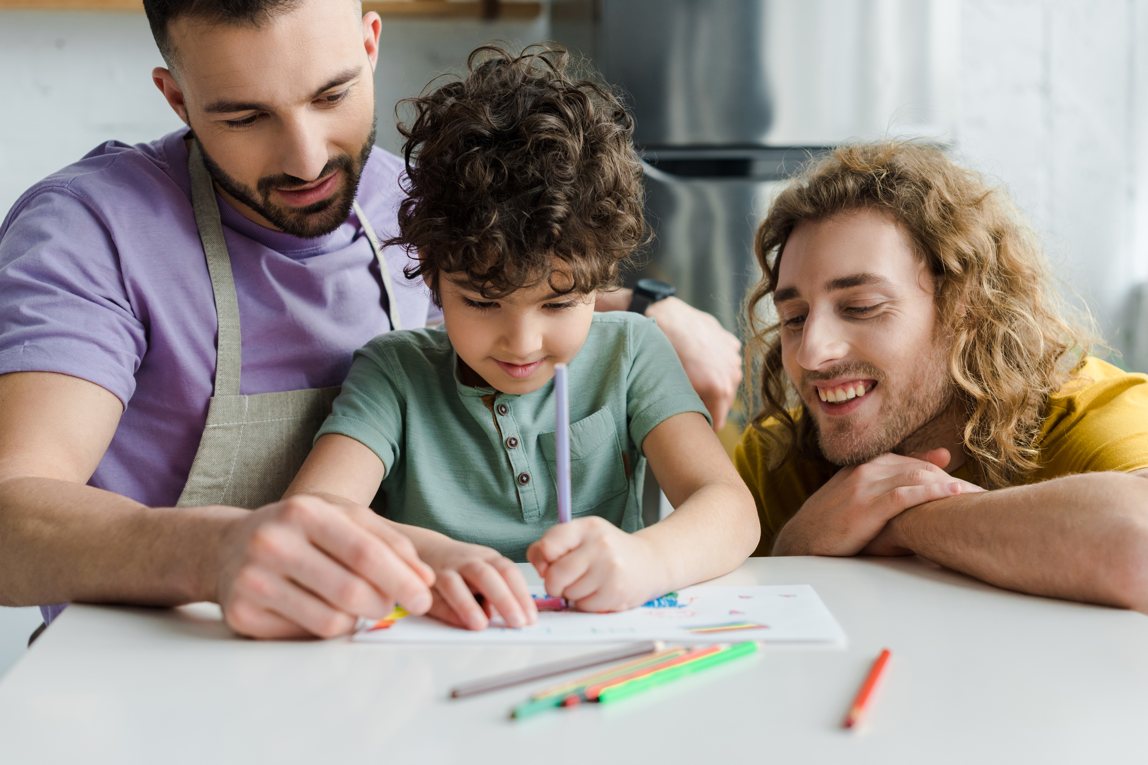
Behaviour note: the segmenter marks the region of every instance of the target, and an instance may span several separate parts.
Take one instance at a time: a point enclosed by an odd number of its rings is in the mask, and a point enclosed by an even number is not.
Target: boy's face
[[[439,280],[439,291],[447,334],[461,362],[458,376],[466,384],[488,386],[508,394],[525,394],[539,389],[553,377],[555,363],[569,363],[581,348],[587,338],[594,310],[595,294],[557,294],[547,280],[495,300],[486,299],[466,281],[452,279],[453,274],[443,274]]]
[[[372,12],[360,18],[355,3],[344,0],[306,0],[297,9],[275,15],[259,26],[210,24],[198,18],[180,17],[172,23],[170,32],[175,51],[174,72],[158,67],[152,76],[174,110],[192,129],[201,144],[214,180],[231,203],[249,220],[299,236],[317,236],[329,233],[346,220],[374,134],[373,70],[377,59],[379,17]]]
[[[914,436],[924,436],[952,400],[952,385],[947,371],[947,346],[938,338],[933,277],[916,254],[905,231],[891,219],[876,211],[862,210],[839,214],[827,219],[801,222],[788,238],[781,257],[774,299],[780,321],[783,365],[816,428],[821,451],[830,462],[839,465],[859,464],[883,453],[931,446],[917,443]]]

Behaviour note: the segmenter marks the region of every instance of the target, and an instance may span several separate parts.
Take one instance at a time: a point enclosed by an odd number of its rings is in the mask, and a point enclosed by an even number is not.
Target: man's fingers
[[[313,635],[298,625],[274,613],[250,603],[238,604],[233,608],[224,610],[224,620],[230,629],[240,636],[257,639],[296,639],[313,637]]]
[[[433,569],[420,558],[412,541],[395,526],[368,509],[364,509],[364,522],[369,530],[388,544],[398,557],[410,566],[415,573],[421,578],[427,586],[433,585],[435,576]]]
[[[951,454],[947,448],[939,447],[922,453],[918,453],[908,456],[928,462],[943,470],[951,463]]]
[[[280,525],[268,525],[256,530],[251,539],[252,554],[262,568],[249,569],[255,571],[266,570],[283,579],[292,580],[324,600],[331,606],[347,614],[379,618],[386,616],[393,606],[393,601],[389,600],[368,581],[345,568],[293,530]]]
[[[357,616],[341,611],[275,572],[252,566],[240,573],[233,586],[234,597],[230,606],[225,609],[226,620],[237,632],[255,636],[258,630],[273,630],[277,636],[299,637],[274,618],[276,616],[301,628],[306,634],[326,638],[349,633],[357,623]]]
[[[713,422],[713,429],[718,432],[724,425],[733,401],[734,396],[731,392],[723,390],[713,390],[701,396],[703,403],[710,414]]]
[[[432,597],[423,575],[410,566],[380,534],[369,531],[340,512],[332,512],[327,508],[308,508],[294,511],[299,523],[305,528],[307,535],[316,545],[346,568],[372,585],[385,600],[398,600],[409,612],[423,614],[431,607]]]
[[[898,486],[885,495],[886,503],[889,509],[894,510],[888,515],[891,517],[906,509],[936,500],[957,495],[962,493],[963,487],[961,481],[948,481],[924,483]]]

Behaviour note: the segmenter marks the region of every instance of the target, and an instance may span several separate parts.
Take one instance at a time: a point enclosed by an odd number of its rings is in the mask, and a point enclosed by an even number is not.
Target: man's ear
[[[188,112],[182,90],[171,71],[163,67],[155,67],[152,73],[153,82],[163,95],[169,105],[185,125],[189,125]]]
[[[379,41],[381,29],[381,19],[378,13],[372,11],[364,14],[362,21],[363,25],[363,36],[364,46],[373,72],[376,67],[378,58],[379,46]]]

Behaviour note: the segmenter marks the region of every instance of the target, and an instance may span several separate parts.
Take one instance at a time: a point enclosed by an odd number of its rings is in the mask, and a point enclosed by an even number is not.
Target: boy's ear
[[[437,274],[423,273],[422,278],[424,282],[431,294],[432,299],[435,305],[440,308],[442,307],[441,297],[438,288],[438,278]]]

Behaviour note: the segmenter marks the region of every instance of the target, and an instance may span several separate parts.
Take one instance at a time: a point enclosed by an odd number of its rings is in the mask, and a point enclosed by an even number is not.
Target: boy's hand
[[[510,627],[522,627],[537,621],[537,610],[524,578],[515,563],[489,547],[446,539],[433,545],[424,545],[420,551],[423,559],[435,571],[434,601],[428,614],[455,626],[480,631],[488,626],[490,616],[498,612]]]
[[[554,526],[527,549],[527,557],[544,580],[548,594],[565,598],[574,603],[579,610],[599,612],[616,611],[635,607],[660,594],[659,587],[668,580],[664,567],[649,542],[640,536],[626,533],[602,518],[587,517]]]

